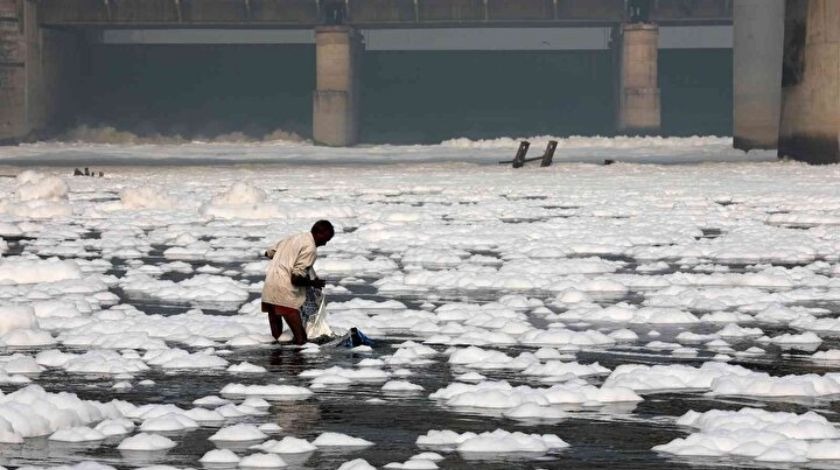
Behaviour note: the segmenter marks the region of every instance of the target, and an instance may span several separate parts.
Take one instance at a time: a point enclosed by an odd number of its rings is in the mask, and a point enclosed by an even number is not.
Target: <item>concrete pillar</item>
[[[782,113],[779,135],[779,156],[792,158],[812,163],[840,163],[840,2],[832,0],[787,1],[785,15],[785,38],[782,77]]]
[[[24,34],[24,22],[22,16],[23,12],[15,0],[0,0],[0,57],[0,142],[12,140],[28,133],[26,115],[26,75],[27,49]]]
[[[735,148],[744,150],[757,149],[772,149],[777,148],[781,103],[782,56],[784,32],[784,16],[785,4],[784,0],[735,0],[733,7],[734,35],[733,70],[733,132]]]
[[[321,26],[315,30],[316,44],[316,89],[314,93],[313,114],[313,135],[315,143],[331,146],[351,146],[358,142],[359,82],[358,71],[361,53],[364,49],[363,41],[360,33],[348,26]]]
[[[618,51],[618,81],[617,126],[619,132],[633,134],[655,134],[659,132],[661,124],[660,105],[660,92],[658,86],[658,25],[646,23],[628,23],[621,26],[617,43]]]
[[[79,55],[81,44],[80,36],[73,32],[40,28],[37,17],[37,2],[29,0],[0,0],[0,142],[15,142],[40,132],[62,121],[75,104],[80,73]]]

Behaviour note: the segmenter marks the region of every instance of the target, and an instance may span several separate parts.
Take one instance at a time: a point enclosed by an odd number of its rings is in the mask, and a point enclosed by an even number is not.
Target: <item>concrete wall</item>
[[[745,150],[754,149],[772,149],[777,147],[781,102],[782,55],[784,32],[784,12],[785,6],[783,0],[737,0],[734,5],[734,42],[733,75],[734,102],[733,111],[733,125],[734,147]]]
[[[6,18],[0,24],[0,141],[17,141],[42,131],[65,120],[74,104],[80,75],[80,58],[81,42],[78,34],[65,31],[39,28],[36,3],[26,0],[0,0],[0,17]]]
[[[785,42],[782,83],[782,114],[779,136],[779,155],[813,163],[840,163],[840,147],[837,142],[840,137],[840,2],[833,0],[788,0],[786,4]]]

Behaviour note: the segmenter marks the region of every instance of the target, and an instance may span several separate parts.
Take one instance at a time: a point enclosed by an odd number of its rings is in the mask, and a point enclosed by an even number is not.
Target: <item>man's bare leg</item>
[[[272,312],[268,314],[269,322],[272,335],[277,342],[282,334],[283,330],[282,316],[276,313]]]
[[[304,345],[308,340],[305,328],[303,324],[302,317],[298,311],[289,309],[282,312],[283,317],[286,321],[293,333],[293,344],[298,345]]]

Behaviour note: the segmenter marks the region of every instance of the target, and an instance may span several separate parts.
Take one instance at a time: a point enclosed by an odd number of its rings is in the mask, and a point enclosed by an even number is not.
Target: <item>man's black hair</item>
[[[327,220],[319,220],[312,226],[311,231],[312,234],[319,233],[328,234],[333,237],[335,233],[333,225]]]

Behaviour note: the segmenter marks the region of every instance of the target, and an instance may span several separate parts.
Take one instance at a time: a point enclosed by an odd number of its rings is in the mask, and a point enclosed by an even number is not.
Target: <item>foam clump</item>
[[[205,453],[199,460],[201,463],[208,464],[234,464],[239,462],[240,458],[235,453],[228,449],[214,449]]]
[[[106,436],[97,430],[82,426],[59,430],[49,436],[49,440],[67,442],[83,442],[104,440]]]
[[[307,378],[312,378],[312,388],[321,388],[329,386],[346,385],[353,383],[372,383],[383,382],[388,379],[390,373],[375,367],[362,367],[354,369],[335,366],[328,369],[309,369],[299,374],[300,377]]]
[[[434,470],[440,468],[434,461],[418,459],[413,459],[413,458],[403,463],[395,462],[389,463],[384,466],[384,468],[389,469],[412,470]]]
[[[106,436],[113,436],[129,434],[134,431],[135,425],[131,420],[125,419],[107,419],[98,423],[94,429]]]
[[[266,202],[267,195],[265,191],[247,183],[241,181],[235,183],[225,191],[215,196],[200,208],[200,212],[206,216],[224,219],[237,218],[258,219],[278,217],[282,215],[276,206]]]
[[[814,360],[823,361],[840,362],[840,350],[834,349],[824,351],[817,351],[810,357]]]
[[[295,454],[312,452],[318,449],[316,446],[303,439],[296,438],[292,436],[285,436],[281,441],[273,440],[268,441],[253,448],[271,453],[284,454]]]
[[[719,378],[725,377],[753,375],[752,371],[739,366],[735,366],[713,362],[707,362],[698,368],[680,364],[658,365],[623,364],[615,368],[605,381],[605,385],[629,388],[638,392],[649,392],[669,390],[706,390],[712,388],[714,381]]]
[[[514,408],[503,412],[503,416],[510,419],[525,421],[557,421],[568,417],[568,413],[560,409],[551,407],[541,406],[534,403],[524,403]]]
[[[28,170],[19,174],[15,180],[16,186],[11,196],[0,199],[0,212],[23,218],[42,219],[66,217],[73,214],[72,208],[68,202],[68,186],[62,179],[56,176],[41,173],[34,171]]]
[[[526,434],[519,432],[510,432],[500,429],[494,431],[478,434],[470,432],[460,434],[449,430],[429,430],[426,435],[419,436],[416,442],[418,446],[425,447],[454,449],[463,454],[506,454],[525,453],[542,455],[551,451],[570,446],[556,435],[548,435]]]
[[[286,385],[257,385],[227,384],[219,393],[224,396],[255,396],[264,398],[270,400],[276,400],[280,401],[287,400],[297,400],[306,399],[314,393],[311,390],[301,387]]]
[[[170,448],[175,447],[176,443],[166,437],[154,434],[141,433],[125,439],[119,444],[118,449],[124,451],[154,451],[170,449]]]
[[[267,434],[274,434],[278,433],[282,431],[282,427],[276,423],[265,423],[258,426],[258,429]]]
[[[563,328],[552,328],[545,330],[533,330],[526,333],[521,336],[520,341],[522,344],[538,346],[555,346],[572,345],[582,347],[603,346],[615,344],[615,340],[607,335],[594,330],[580,331],[575,331]]]
[[[68,359],[62,364],[59,367],[69,372],[76,373],[121,374],[127,373],[132,374],[149,370],[149,366],[145,362],[138,358],[125,357],[115,351],[107,350],[91,350],[79,355],[73,355],[73,357],[63,356]]]
[[[120,192],[120,201],[123,209],[130,210],[161,209],[170,209],[175,206],[175,201],[161,188],[146,186],[137,188],[126,188]]]
[[[235,183],[225,191],[212,198],[211,204],[216,205],[251,205],[260,203],[266,200],[266,195],[265,191],[247,183],[239,181]]]
[[[368,463],[366,460],[359,458],[343,463],[339,466],[337,470],[376,470],[376,468]]]
[[[759,409],[745,408],[737,411],[712,410],[704,413],[690,411],[677,419],[677,424],[694,428],[698,430],[685,438],[678,438],[669,443],[653,447],[655,451],[674,455],[700,457],[717,456],[738,456],[762,462],[797,463],[840,455],[838,451],[840,432],[825,417],[813,412],[798,414],[783,412],[771,412]]]
[[[65,393],[49,393],[37,385],[31,385],[6,395],[0,395],[0,442],[21,442],[25,438],[50,435],[60,431],[77,428],[109,418],[123,418],[123,412],[133,409],[133,405],[115,400],[109,403],[81,400],[75,394]],[[82,434],[81,428],[78,433],[72,432],[58,435],[62,437],[71,437],[71,434]]]
[[[282,468],[287,466],[286,462],[276,454],[256,453],[258,454],[252,454],[242,458],[239,462],[239,468]]]
[[[317,437],[311,444],[317,447],[368,447],[374,445],[374,443],[363,439],[354,437],[344,434],[332,432],[324,432]]]
[[[715,395],[749,396],[754,397],[818,397],[840,395],[840,377],[831,374],[819,375],[815,374],[793,375],[778,377],[763,373],[754,373],[744,376],[725,376],[717,378],[712,382],[711,393]]]
[[[249,374],[259,374],[266,373],[267,369],[261,366],[256,365],[246,362],[242,362],[242,363],[231,365],[227,368],[227,371],[232,373]]]
[[[393,380],[385,383],[381,388],[382,391],[389,392],[417,392],[425,390],[422,386],[403,380]]]
[[[16,330],[26,329],[27,330],[38,327],[38,323],[33,311],[29,306],[15,305],[4,305],[0,307],[0,335],[5,335]],[[0,264],[0,279],[2,279],[2,267],[5,263]]]
[[[145,274],[130,274],[120,279],[120,285],[127,293],[146,296],[157,299],[178,302],[192,301],[197,302],[222,303],[239,303],[248,299],[248,290],[246,285],[229,277],[206,274],[199,274],[178,282],[157,279]]]
[[[53,345],[56,341],[50,333],[42,330],[26,329],[18,329],[1,336],[0,337],[0,346],[15,347],[37,347]]]
[[[56,282],[61,281],[82,279],[82,273],[78,265],[74,261],[55,258],[45,259],[33,259],[21,257],[4,258],[0,263],[0,283],[27,284]]]
[[[600,388],[584,383],[572,382],[554,385],[548,388],[534,388],[524,385],[515,387],[504,381],[485,381],[476,384],[460,383],[453,383],[431,394],[430,398],[442,401],[446,406],[457,407],[497,409],[511,409],[527,403],[532,403],[539,406],[560,405],[573,405],[602,406],[609,403],[635,403],[643,400],[629,388],[605,385]]]
[[[487,453],[498,454],[521,453],[545,453],[551,450],[560,449],[570,446],[556,435],[548,435],[526,434],[519,432],[510,432],[498,429],[494,431],[482,433],[465,440],[458,445],[457,450],[461,453]]]
[[[208,438],[209,440],[214,441],[232,442],[241,441],[253,441],[262,440],[268,437],[268,436],[257,428],[257,426],[250,424],[236,424],[219,430]]]
[[[193,405],[205,407],[213,407],[213,408],[225,405],[230,403],[230,400],[225,399],[214,395],[210,395],[194,400],[192,403]]]
[[[226,419],[222,414],[214,410],[210,410],[205,408],[198,407],[187,411],[183,415],[188,418],[193,420],[198,423],[203,424],[212,424],[222,422]]]
[[[228,362],[219,356],[202,351],[193,353],[180,349],[158,349],[148,351],[142,358],[146,363],[166,369],[220,369],[228,366]]]
[[[153,417],[146,420],[140,425],[140,430],[144,432],[172,432],[198,428],[198,423],[192,419],[182,414],[174,413],[170,413],[162,416]]]
[[[35,310],[28,305],[12,304],[0,305],[0,346],[15,347],[33,347],[53,345],[56,341],[50,333],[41,329]],[[15,262],[8,263],[0,261],[0,284],[11,279],[15,282],[22,280],[26,281],[25,277],[28,273],[22,273],[23,278],[17,279],[16,268],[9,266],[14,266]],[[3,267],[7,268],[5,272]]]

